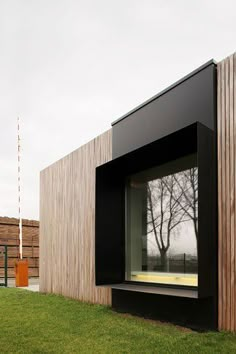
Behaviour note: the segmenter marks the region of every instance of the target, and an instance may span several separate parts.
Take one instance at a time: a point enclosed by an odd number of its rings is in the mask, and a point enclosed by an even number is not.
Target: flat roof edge
[[[212,59],[207,62],[191,72],[185,76],[166,88],[150,98],[130,111],[111,123],[111,127],[115,125],[129,116],[140,109],[148,104],[161,96],[174,88],[196,74],[203,70],[207,67],[213,64],[213,65],[217,65],[217,62],[213,59]]]

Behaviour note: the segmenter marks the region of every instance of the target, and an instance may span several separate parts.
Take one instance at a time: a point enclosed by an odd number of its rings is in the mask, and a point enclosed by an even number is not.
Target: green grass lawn
[[[10,289],[0,288],[0,353],[110,353],[178,353],[182,354],[187,353],[236,353],[236,336],[228,333],[198,333],[171,325],[143,320],[135,317],[117,314],[107,307],[87,304],[54,295],[44,295],[17,289]]]

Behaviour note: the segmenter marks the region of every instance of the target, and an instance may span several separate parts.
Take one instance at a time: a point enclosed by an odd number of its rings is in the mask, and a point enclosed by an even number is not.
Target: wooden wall
[[[218,130],[218,258],[219,292],[218,307],[219,329],[224,330],[236,331],[236,220],[235,207],[236,185],[236,53],[222,61],[217,65],[218,79],[218,93],[217,106],[218,116],[217,120]]]
[[[111,291],[107,288],[95,287],[95,189],[95,167],[111,159],[112,155],[111,136],[111,129],[52,165],[41,172],[40,179],[40,291],[42,292],[62,294],[69,297],[94,303],[111,304]]]
[[[40,221],[40,292],[53,292],[86,301],[97,303],[110,304],[111,300],[110,289],[95,287],[94,250],[94,225],[95,167],[111,159],[111,131],[108,131],[41,172],[40,185]],[[218,183],[218,317],[219,330],[225,330],[236,331],[236,214],[235,210],[236,184],[236,53],[217,64],[217,107]]]
[[[22,223],[23,227],[22,229],[23,233],[22,237],[23,239],[23,258],[27,258],[29,263],[29,277],[39,277],[39,222],[34,220],[29,220],[23,219]],[[17,218],[0,217],[0,245],[8,245],[8,277],[14,277],[14,265],[18,258],[19,252],[19,227],[18,229],[19,222]],[[2,255],[0,257],[0,277],[4,277],[4,259]],[[0,246],[0,251],[2,251],[4,247]]]

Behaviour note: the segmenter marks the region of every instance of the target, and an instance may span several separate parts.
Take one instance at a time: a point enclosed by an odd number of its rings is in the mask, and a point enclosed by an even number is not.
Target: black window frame
[[[149,282],[145,282],[130,280],[125,279],[124,282],[126,284],[135,285],[139,286],[140,285],[144,287],[146,286],[159,288],[161,287],[171,289],[179,289],[196,291],[198,289],[198,285],[189,285],[177,284],[167,283]],[[132,176],[127,176],[126,180],[125,191],[125,242],[127,242],[127,228],[126,230],[127,224],[127,215],[128,209],[127,200],[127,178],[129,178],[133,176],[131,175]],[[125,262],[126,264],[127,257],[126,250],[127,252],[126,246],[125,244]],[[197,163],[198,164],[198,156],[196,152],[197,162]],[[145,172],[146,170],[142,171],[138,171],[141,172]],[[198,248],[197,250],[197,257],[198,255]],[[178,170],[179,173],[182,170]],[[173,160],[172,161],[168,161],[168,162],[172,162]],[[125,263],[125,267],[126,269],[126,265]],[[198,167],[198,165],[197,165],[195,166]],[[185,155],[188,156],[190,155]],[[181,156],[184,157],[186,156]],[[157,166],[152,166],[155,167]],[[197,274],[198,276],[198,271]]]
[[[214,295],[217,269],[216,258],[217,243],[216,228],[216,172],[215,149],[215,136],[213,131],[201,123],[197,122],[124,155],[96,168],[96,190],[95,225],[95,263],[96,285],[108,285],[126,283],[125,276],[125,181],[127,176],[138,172],[193,153],[197,153],[198,167],[199,199],[199,212],[198,269],[198,279],[197,296],[200,298]],[[150,285],[165,288],[192,288],[187,286],[147,283],[143,283],[145,287]],[[142,286],[140,281],[137,285]]]

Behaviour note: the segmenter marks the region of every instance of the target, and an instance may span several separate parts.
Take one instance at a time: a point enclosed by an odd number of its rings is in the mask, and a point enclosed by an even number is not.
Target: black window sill
[[[147,286],[134,284],[130,284],[120,283],[122,284],[118,284],[110,285],[111,289],[116,289],[130,291],[140,292],[156,294],[163,295],[171,296],[175,296],[189,298],[198,298],[198,292],[197,288],[193,290],[194,289],[178,288],[163,287],[151,286]]]

